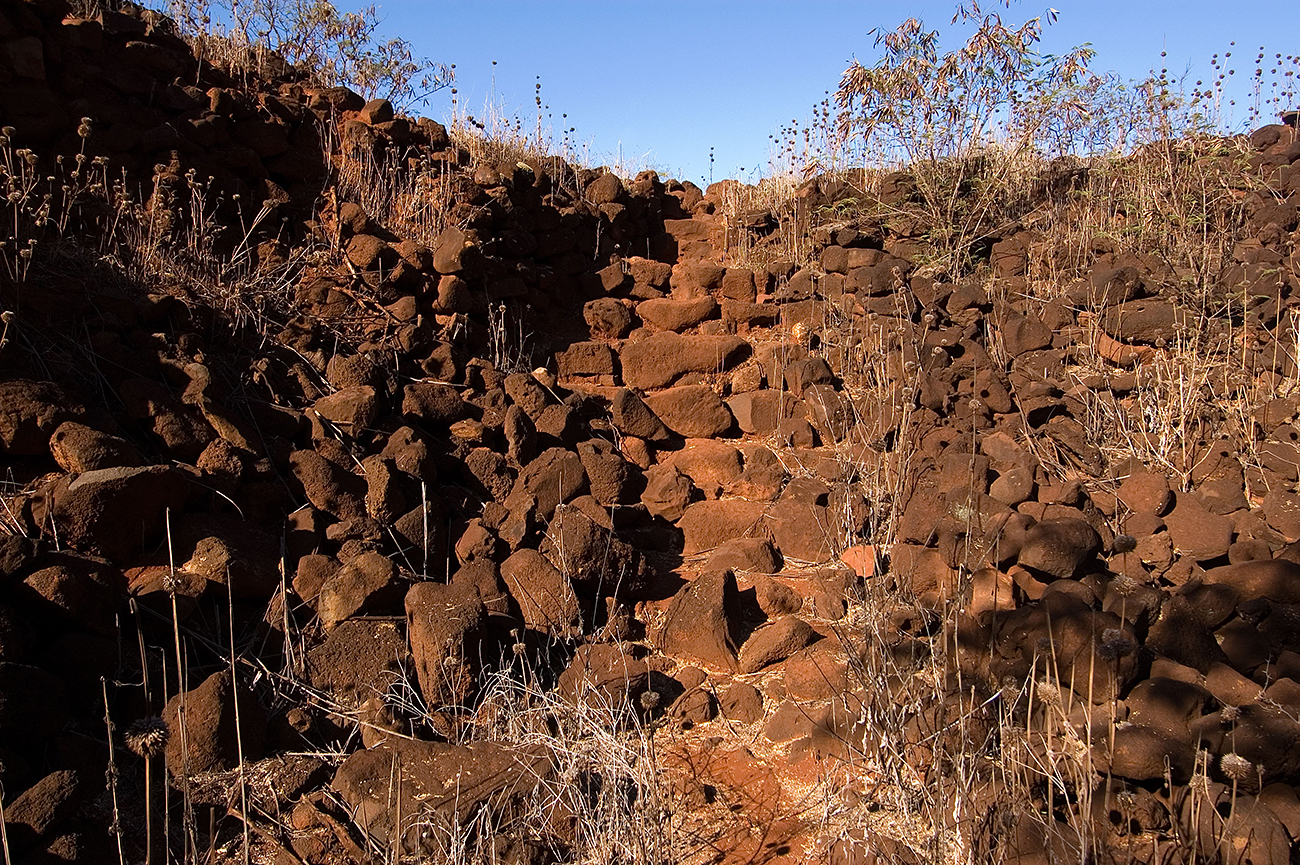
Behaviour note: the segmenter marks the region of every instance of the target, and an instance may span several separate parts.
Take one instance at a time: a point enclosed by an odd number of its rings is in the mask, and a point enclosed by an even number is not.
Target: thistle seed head
[[[1220,760],[1220,767],[1225,776],[1236,782],[1242,782],[1254,777],[1256,773],[1252,762],[1234,753],[1230,753],[1222,756]]]
[[[1116,554],[1120,554],[1132,552],[1136,549],[1136,538],[1130,535],[1123,534],[1116,535],[1112,543],[1112,552]]]
[[[125,743],[130,750],[138,756],[150,759],[160,756],[164,751],[170,736],[169,725],[160,717],[154,716],[135,720],[129,725],[124,734]]]

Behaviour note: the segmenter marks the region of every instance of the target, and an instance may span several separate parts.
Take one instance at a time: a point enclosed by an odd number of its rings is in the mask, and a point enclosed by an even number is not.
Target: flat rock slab
[[[693,555],[712,549],[728,541],[740,538],[764,536],[765,531],[761,524],[766,504],[735,499],[697,502],[688,507],[677,524],[684,534],[684,555]]]
[[[547,751],[539,746],[513,747],[488,741],[473,742],[467,746],[411,740],[388,740],[374,747],[357,751],[341,764],[331,785],[349,806],[355,825],[363,827],[385,848],[400,839],[405,849],[432,857],[449,853],[437,845],[447,839],[446,831],[426,831],[432,823],[444,830],[462,825],[485,807],[500,815],[529,794],[551,774],[553,763]]]
[[[734,418],[726,405],[711,388],[703,385],[683,385],[648,395],[645,399],[646,404],[659,418],[668,429],[685,437],[706,439],[725,434],[734,425]]]
[[[664,387],[683,374],[690,372],[722,372],[737,366],[749,356],[750,350],[748,343],[739,337],[704,335],[684,336],[664,331],[639,341],[625,344],[619,351],[624,382],[627,386],[643,390]]]

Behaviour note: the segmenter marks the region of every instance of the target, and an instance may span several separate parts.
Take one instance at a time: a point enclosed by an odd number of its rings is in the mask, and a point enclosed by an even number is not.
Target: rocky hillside
[[[1030,218],[980,238],[973,274],[956,279],[931,263],[935,226],[917,218],[908,174],[812,180],[786,209],[736,211],[732,182],[705,190],[645,172],[633,178],[467,140],[341,88],[318,88],[294,69],[228,70],[196,56],[163,16],[134,7],[79,19],[62,0],[0,0],[0,159],[9,197],[0,366],[0,777],[11,862],[190,862],[567,862],[1290,861],[1300,836],[1300,442],[1295,301],[1300,139],[1285,125],[1220,143],[1211,160],[1238,204],[1207,228],[1231,254],[1199,269],[1126,246],[1122,230],[1065,248]],[[1067,221],[1089,182],[1086,166],[1039,186],[1033,206]],[[780,239],[794,232],[814,255],[784,259]]]

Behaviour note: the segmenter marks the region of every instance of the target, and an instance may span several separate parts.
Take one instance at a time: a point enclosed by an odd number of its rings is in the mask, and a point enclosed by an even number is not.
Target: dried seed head
[[[1233,723],[1240,719],[1242,712],[1241,708],[1237,706],[1224,706],[1220,711],[1220,718],[1223,723]]]
[[[1254,777],[1256,773],[1255,768],[1252,762],[1234,753],[1230,753],[1222,756],[1220,760],[1220,767],[1224,774],[1233,781],[1242,782]]]
[[[661,698],[659,691],[647,690],[640,695],[639,702],[643,710],[649,712],[654,710],[659,705]]]
[[[1052,706],[1058,706],[1061,702],[1061,692],[1059,686],[1048,680],[1038,681],[1035,687],[1039,701],[1045,705]]]
[[[1116,535],[1112,543],[1112,552],[1118,554],[1133,552],[1136,548],[1136,538],[1126,534]]]
[[[1128,575],[1121,575],[1112,580],[1110,585],[1119,596],[1125,598],[1132,596],[1138,589],[1141,585],[1139,581]]]
[[[162,718],[155,716],[135,720],[129,725],[124,734],[125,743],[132,752],[147,759],[151,759],[160,756],[164,751],[170,736],[169,727]]]
[[[0,313],[0,323],[7,325],[11,324],[15,319],[15,313],[10,310],[5,310]]]
[[[1102,640],[1099,650],[1101,656],[1109,660],[1126,656],[1133,653],[1136,649],[1136,641],[1126,630],[1115,628],[1117,629],[1105,629],[1102,634]]]

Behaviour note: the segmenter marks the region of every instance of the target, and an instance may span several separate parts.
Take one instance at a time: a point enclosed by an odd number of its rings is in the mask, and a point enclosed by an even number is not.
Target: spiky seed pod
[[[1135,537],[1125,534],[1116,535],[1112,543],[1112,552],[1115,554],[1122,554],[1132,552],[1136,549],[1137,542]]]
[[[1243,782],[1255,777],[1256,771],[1252,762],[1234,753],[1230,753],[1222,756],[1220,760],[1220,767],[1226,777],[1237,782]]]
[[[1128,575],[1120,575],[1113,580],[1110,585],[1120,597],[1126,598],[1131,596],[1136,592],[1140,585],[1139,581]]]
[[[1121,629],[1105,629],[1102,634],[1102,639],[1099,649],[1099,655],[1107,660],[1111,660],[1131,654],[1137,648],[1134,639],[1125,631]]]
[[[150,759],[160,756],[164,751],[170,736],[169,727],[162,718],[155,716],[135,720],[129,725],[124,734],[125,743],[130,750],[138,756]]]
[[[1059,686],[1053,682],[1046,680],[1041,680],[1036,685],[1036,692],[1038,700],[1043,704],[1049,706],[1056,706],[1060,705],[1062,696]]]

